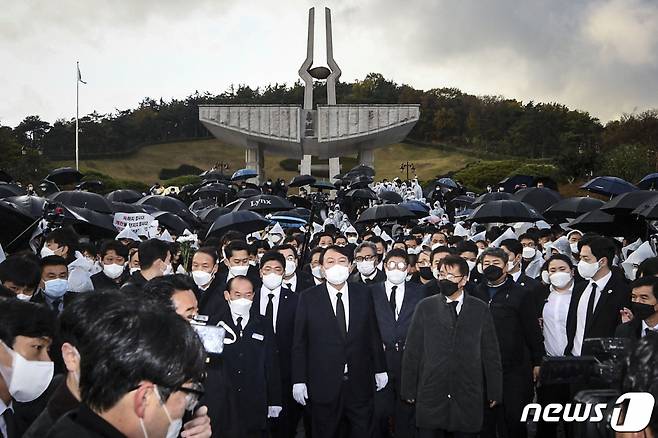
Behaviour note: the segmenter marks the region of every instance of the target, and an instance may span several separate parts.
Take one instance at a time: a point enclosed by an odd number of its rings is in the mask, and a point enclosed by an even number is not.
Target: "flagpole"
[[[79,107],[79,62],[76,62],[76,121],[75,144],[75,152],[76,170],[79,170],[79,148],[78,129]]]

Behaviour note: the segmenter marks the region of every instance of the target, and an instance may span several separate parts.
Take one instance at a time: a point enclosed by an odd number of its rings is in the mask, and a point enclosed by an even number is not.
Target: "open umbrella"
[[[362,175],[370,177],[374,177],[375,175],[375,170],[371,167],[361,164],[353,168],[345,174],[346,178],[348,175],[353,176],[358,175]]]
[[[310,175],[309,175],[301,174],[303,175],[298,175],[293,178],[289,184],[289,187],[299,187],[307,185],[311,185],[316,183],[316,178]]]
[[[0,221],[3,225],[0,228],[0,243],[6,251],[8,244],[21,235],[20,242],[14,243],[18,247],[28,242],[31,235],[30,231],[25,232],[30,226],[34,224],[35,219],[27,214],[21,209],[14,204],[0,199]]]
[[[104,185],[102,181],[98,180],[89,180],[87,181],[83,181],[76,185],[75,188],[77,190],[96,191],[95,192],[101,191]]]
[[[534,207],[541,212],[545,211],[547,208],[561,200],[562,196],[556,191],[546,188],[531,187],[519,190],[513,194],[513,199],[527,203]]]
[[[412,200],[412,201],[403,202],[399,205],[407,209],[413,213],[420,218],[425,217],[429,215],[429,208],[426,204],[419,201]]]
[[[233,189],[222,183],[212,183],[203,186],[196,190],[192,195],[202,198],[216,198],[225,196],[225,195],[233,193]]]
[[[43,216],[43,209],[46,199],[38,196],[32,196],[25,195],[19,196],[6,198],[3,200],[15,205],[21,212],[30,217],[34,219],[38,218]]]
[[[336,185],[326,181],[316,181],[315,183],[311,185],[311,187],[320,190],[318,191],[325,190],[336,190]]]
[[[415,214],[410,211],[406,208],[399,205],[387,204],[373,206],[367,209],[360,215],[356,222],[360,223],[391,220],[403,220],[415,218]]]
[[[229,208],[217,206],[212,206],[200,211],[198,214],[198,216],[202,223],[210,224],[216,220],[219,217],[232,211]]]
[[[474,203],[476,198],[471,196],[465,195],[462,195],[455,197],[452,201],[453,204],[460,205],[470,205]]]
[[[403,199],[401,195],[396,192],[392,191],[383,191],[378,194],[380,199],[386,203],[397,204],[402,203]]]
[[[27,191],[21,187],[14,184],[4,183],[0,183],[0,198],[5,198],[9,197],[26,195]]]
[[[262,193],[259,189],[251,188],[246,188],[237,192],[236,197],[239,198],[247,198],[260,195]]]
[[[234,211],[244,210],[248,210],[264,214],[277,211],[285,210],[289,210],[294,207],[288,200],[278,196],[261,194],[259,195],[244,199],[234,209]]]
[[[207,237],[215,234],[219,236],[232,229],[238,230],[246,234],[265,229],[270,223],[269,221],[259,214],[252,211],[234,211],[218,217],[211,225],[207,233]]]
[[[115,190],[107,194],[106,197],[109,200],[114,202],[133,203],[139,201],[143,196],[143,194],[131,189],[118,189],[120,190]]]
[[[205,210],[214,207],[218,205],[217,200],[210,198],[203,199],[199,199],[193,202],[189,206],[189,210],[194,214],[198,216]]]
[[[509,200],[513,199],[513,194],[506,192],[493,192],[489,193],[486,193],[476,198],[472,204],[473,208],[474,207],[493,201],[505,200]]]
[[[526,222],[536,222],[544,219],[534,208],[528,204],[514,200],[498,200],[485,203],[479,206],[469,215],[468,219],[480,223],[503,223]]]
[[[658,173],[652,173],[645,176],[641,179],[637,185],[638,189],[652,190],[658,188]]]
[[[258,174],[255,170],[251,169],[240,169],[233,173],[233,174],[231,178],[231,181],[240,181],[245,180],[259,176],[258,175]]]
[[[144,205],[139,205],[130,203],[118,202],[112,202],[113,208],[115,213],[147,213],[153,210],[147,210]]]
[[[348,179],[350,188],[354,189],[355,188],[367,188],[369,184],[371,184],[374,180],[372,177],[364,175],[359,175],[354,178]],[[347,179],[348,175],[346,175]]]
[[[591,232],[610,236],[627,235],[630,233],[635,234],[639,234],[640,230],[644,231],[645,226],[642,219],[634,218],[630,216],[617,216],[609,214],[599,209],[596,209],[582,215],[571,221],[568,225],[570,228],[579,230],[583,232]]]
[[[173,213],[165,211],[160,211],[152,214],[153,217],[158,220],[159,225],[164,227],[168,230],[173,234],[177,235],[181,235],[184,231],[186,229],[190,230],[191,228],[189,224],[179,216]]]
[[[190,213],[186,205],[178,199],[170,196],[154,195],[148,195],[136,202],[139,205],[149,205],[154,207],[161,211],[165,211],[176,214],[184,218],[188,217]]]
[[[543,214],[547,220],[555,222],[563,221],[568,218],[575,218],[590,211],[595,210],[604,205],[604,201],[595,198],[585,197],[570,197],[557,202],[545,210]]]
[[[654,220],[658,219],[658,197],[652,197],[642,203],[635,209],[631,213],[631,214],[640,216],[648,220]]]
[[[458,188],[458,185],[453,179],[449,178],[441,178],[437,180],[437,185],[448,188]]]
[[[83,235],[88,236],[93,239],[102,238],[113,238],[118,233],[113,223],[113,215],[91,210],[87,208],[77,207],[69,207],[69,210],[75,213],[79,217],[72,224],[73,228],[79,233]]]
[[[216,169],[212,169],[203,172],[198,176],[204,181],[226,181],[231,180],[229,176],[224,174],[223,171]]]
[[[346,199],[347,198],[367,200],[377,200],[379,199],[375,193],[370,189],[352,189],[345,194]]]
[[[289,202],[291,202],[294,206],[299,207],[305,208],[310,210],[312,207],[312,203],[309,199],[295,195],[293,195],[288,197]]]
[[[626,192],[615,197],[600,207],[601,211],[614,215],[630,214],[637,208],[648,203],[651,203],[653,198],[658,198],[658,192],[646,190],[635,190],[637,191]]]
[[[69,207],[78,207],[96,211],[102,213],[113,213],[113,207],[110,201],[100,194],[82,191],[60,191],[50,196],[51,200],[62,204]]]
[[[632,191],[637,190],[637,187],[630,183],[620,178],[611,176],[600,176],[592,179],[580,187],[580,188],[588,191],[606,196],[613,196]]]
[[[70,167],[64,167],[55,169],[49,173],[46,179],[59,185],[63,185],[76,183],[82,180],[84,176],[82,173],[75,169]]]

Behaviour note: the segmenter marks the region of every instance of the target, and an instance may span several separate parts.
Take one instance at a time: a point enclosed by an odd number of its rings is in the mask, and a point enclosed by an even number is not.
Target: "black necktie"
[[[588,302],[587,308],[586,327],[588,327],[591,322],[592,317],[595,311],[595,302],[597,285],[596,283],[592,283],[590,296]]]
[[[459,303],[458,301],[453,301],[448,303],[449,306],[453,315],[454,315],[455,319],[459,318],[458,317],[457,307]]]
[[[284,286],[287,289],[293,291],[293,290],[290,283],[285,283]]]
[[[273,323],[273,301],[274,295],[275,294],[272,293],[268,294],[268,302],[266,308],[265,316],[267,320],[271,323]]]
[[[18,436],[17,434],[15,421],[13,411],[10,409],[6,409],[2,415],[5,421],[7,434],[7,438],[13,438]]]
[[[396,314],[396,294],[397,286],[392,286],[391,291],[389,298],[389,304],[395,318]]]
[[[342,294],[343,293],[339,292],[335,295],[337,296],[336,311],[336,317],[338,322],[339,330],[343,338],[346,338],[347,331],[345,311],[344,304],[342,300]]]
[[[238,317],[237,320],[238,338],[241,338],[242,336],[243,329],[242,324],[243,319],[242,317]]]

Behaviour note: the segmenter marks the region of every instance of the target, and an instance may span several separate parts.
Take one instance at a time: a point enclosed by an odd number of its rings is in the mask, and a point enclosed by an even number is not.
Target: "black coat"
[[[147,282],[148,280],[145,279],[140,271],[136,271],[131,275],[121,288],[127,290],[141,290]]]
[[[309,289],[300,295],[295,324],[292,361],[292,383],[306,383],[310,401],[321,403],[335,402],[339,397],[343,382],[345,364],[348,364],[348,375],[355,400],[367,401],[373,397],[375,390],[374,374],[385,371],[385,359],[375,314],[372,295],[366,286],[356,283],[347,283],[349,300],[349,323],[347,335],[345,339],[341,335],[326,284],[319,285]]]
[[[310,288],[315,286],[312,275],[308,273],[301,270],[297,270],[296,274],[297,278],[296,290],[292,291],[298,294]],[[285,278],[284,281],[285,284]]]
[[[230,315],[230,308],[224,296],[224,292],[226,288],[226,284],[221,282],[216,276],[207,289],[203,291],[198,288],[195,289],[195,293],[198,303],[199,314],[202,320],[203,319],[207,318],[206,324],[211,325],[216,325],[220,320],[224,319],[226,315]]]
[[[496,328],[498,342],[500,347],[502,364],[504,369],[509,369],[528,366],[540,366],[545,352],[542,334],[536,312],[536,302],[533,298],[529,289],[516,285],[510,275],[507,281],[496,290],[496,294],[490,299],[487,282],[480,283],[474,292],[474,296],[489,304],[489,308]]]
[[[57,421],[46,437],[49,438],[118,438],[125,436],[110,424],[95,413],[84,404],[80,404],[78,408],[69,412]]]
[[[483,419],[483,401],[488,400],[502,401],[502,370],[500,353],[493,319],[485,303],[478,299],[465,295],[461,310],[456,320],[444,296],[440,294],[422,300],[418,305],[409,328],[403,360],[401,396],[406,400],[415,400],[417,426],[422,428],[475,433],[481,431]]]
[[[399,312],[398,319],[396,320],[392,311],[387,297],[385,283],[378,283],[370,286],[373,296],[375,311],[382,342],[384,346],[387,368],[389,375],[389,382],[394,382],[399,391],[401,369],[401,365],[402,354],[406,340],[408,329],[417,305],[425,296],[422,287],[412,282],[406,282],[404,296],[402,306]]]
[[[31,425],[27,431],[23,434],[23,438],[41,438],[46,436],[57,420],[63,416],[68,412],[78,407],[80,403],[73,395],[68,388],[65,375],[57,375],[53,381],[59,382],[56,388],[49,399],[46,407]]]
[[[225,345],[222,357],[236,397],[238,417],[240,425],[244,431],[257,431],[265,429],[268,411],[268,406],[282,406],[281,386],[279,366],[276,351],[276,343],[272,329],[268,323],[253,306],[248,323],[243,329],[242,337],[232,344]],[[223,320],[237,335],[238,331],[230,314]]]
[[[617,327],[621,322],[621,316],[620,311],[625,307],[630,309],[631,297],[630,289],[624,278],[614,272],[613,273],[607,284],[602,288],[600,297],[595,308],[593,316],[586,327],[583,339],[615,336],[615,331]],[[578,310],[579,301],[589,282],[583,282],[578,284],[574,287],[567,319],[567,333],[568,343],[565,351],[565,355],[571,355],[577,328]]]
[[[626,338],[636,341],[641,338],[642,321],[635,317],[634,319],[625,323],[618,325],[615,331],[615,337]]]
[[[516,283],[518,286],[527,288],[531,290],[535,289],[541,285],[541,282],[535,279],[530,277],[524,273],[522,273],[517,280]]]
[[[107,290],[118,289],[128,280],[130,276],[129,271],[125,270],[119,278],[118,276],[118,281],[115,281],[105,275],[102,271],[95,274],[90,277],[95,291],[100,291]]]
[[[373,279],[368,281],[368,283],[365,283],[362,278],[360,272],[357,270],[349,276],[348,281],[352,283],[366,284],[368,285],[382,282],[386,280],[386,274],[382,270],[376,269],[376,273]]]

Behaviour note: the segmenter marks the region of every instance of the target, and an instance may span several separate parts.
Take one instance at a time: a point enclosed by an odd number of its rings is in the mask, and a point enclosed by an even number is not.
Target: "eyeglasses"
[[[387,269],[389,270],[393,270],[397,269],[403,271],[407,269],[407,263],[402,261],[398,262],[393,261],[389,261],[386,265]]]
[[[461,275],[456,275],[449,273],[443,273],[441,271],[438,275],[438,278],[441,279],[446,279],[451,281],[458,278],[462,278],[465,276]]]
[[[372,261],[376,260],[377,257],[373,255],[369,255],[365,256],[357,256],[355,257],[355,261],[358,263],[365,261]]]

